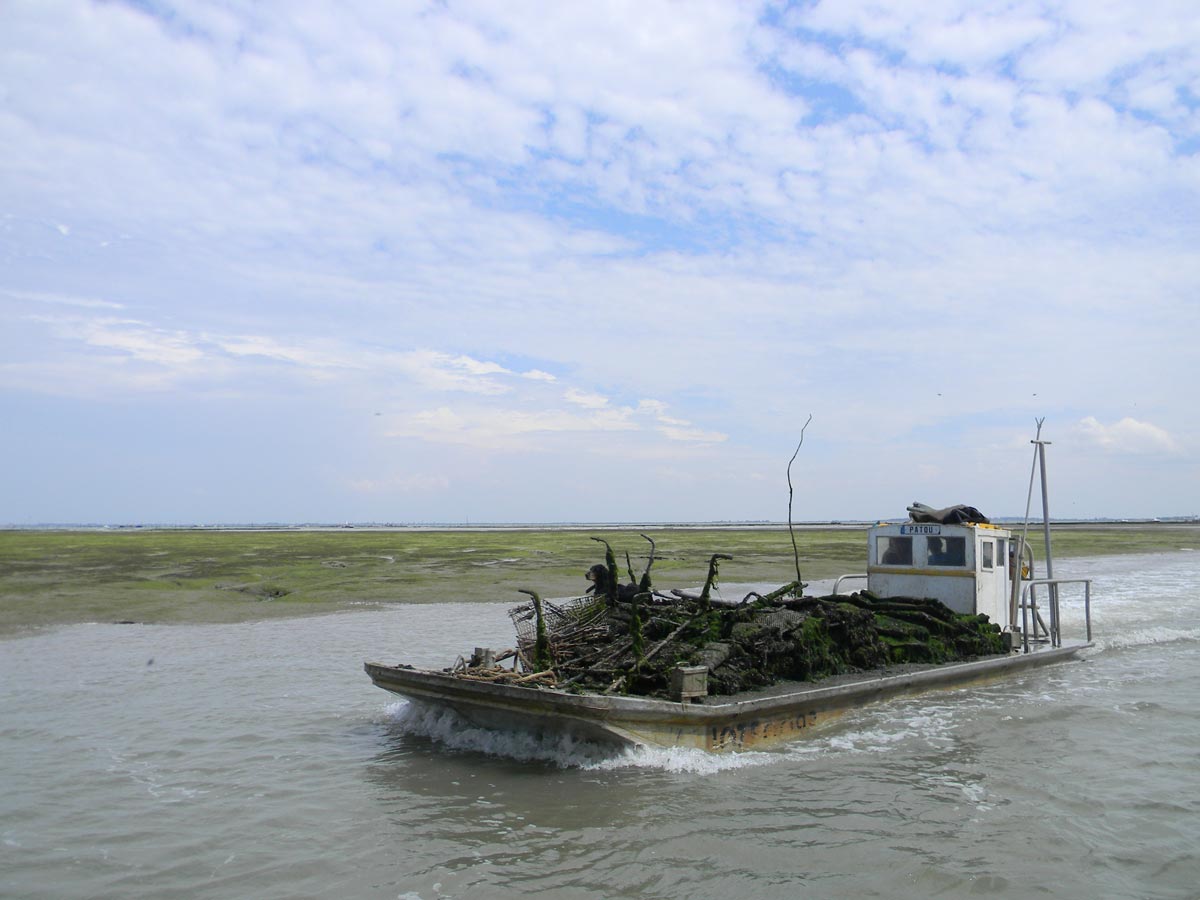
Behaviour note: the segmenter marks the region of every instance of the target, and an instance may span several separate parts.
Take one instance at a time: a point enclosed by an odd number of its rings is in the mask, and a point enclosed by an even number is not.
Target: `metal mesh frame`
[[[542,600],[543,617],[552,653],[559,644],[569,643],[582,632],[604,622],[609,615],[604,596],[585,595],[579,597],[550,601]],[[523,652],[530,652],[536,640],[536,617],[533,602],[529,602],[510,609],[509,614],[517,634],[518,645]]]

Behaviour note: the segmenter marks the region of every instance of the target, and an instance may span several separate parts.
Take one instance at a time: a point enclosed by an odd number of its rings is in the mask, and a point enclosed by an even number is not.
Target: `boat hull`
[[[422,703],[449,708],[479,727],[500,730],[517,730],[549,736],[563,736],[620,746],[690,747],[716,752],[764,747],[800,737],[846,712],[889,697],[1003,677],[1011,673],[1066,660],[1092,644],[1064,641],[1061,647],[1042,647],[1033,651],[878,675],[826,683],[790,683],[752,694],[709,698],[698,704],[618,695],[574,694],[556,690],[465,680],[446,673],[366,662],[364,668],[376,686]]]

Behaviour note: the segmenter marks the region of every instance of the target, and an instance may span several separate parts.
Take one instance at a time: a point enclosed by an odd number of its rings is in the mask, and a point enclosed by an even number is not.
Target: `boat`
[[[843,585],[865,580],[867,603],[883,598],[931,598],[958,615],[986,619],[1001,637],[997,652],[964,661],[898,664],[810,681],[782,681],[759,689],[719,696],[706,683],[710,667],[681,665],[672,670],[670,697],[639,696],[619,690],[618,680],[607,691],[543,684],[541,666],[531,664],[534,641],[532,625],[522,638],[524,666],[503,679],[480,678],[465,663],[441,671],[367,662],[364,669],[376,686],[424,705],[451,709],[474,728],[528,732],[541,737],[565,737],[621,747],[685,747],[717,752],[746,750],[794,740],[837,720],[844,713],[890,697],[986,681],[1071,659],[1092,645],[1090,579],[1054,579],[1049,541],[1049,518],[1043,489],[1046,576],[1035,577],[1034,553],[1027,538],[1028,512],[1023,533],[991,523],[970,506],[932,510],[915,503],[906,522],[882,522],[866,529],[867,572],[843,575],[834,585],[831,598],[843,598]],[[1083,637],[1066,638],[1061,634],[1060,591],[1083,591]],[[495,653],[478,647],[472,660],[495,672]],[[690,602],[708,599],[708,584],[701,594],[674,592]],[[542,632],[542,605],[535,595],[533,606]],[[1042,456],[1044,488],[1044,442],[1035,441]],[[715,571],[716,556],[710,567],[710,582]],[[587,608],[583,597],[574,608]]]
[[[796,739],[852,710],[894,696],[983,681],[1070,659],[1091,645],[1091,582],[1087,579],[1026,578],[1015,581],[1025,628],[1013,621],[1007,548],[1014,538],[1009,530],[986,525],[881,524],[868,529],[869,567],[864,576],[843,576],[834,590],[838,594],[842,582],[864,577],[877,596],[934,596],[961,613],[983,613],[1001,625],[1010,650],[1002,654],[962,662],[891,667],[808,682],[784,682],[760,690],[728,696],[689,695],[685,679],[701,673],[685,670],[675,700],[610,693],[578,693],[541,686],[471,680],[452,670],[439,671],[368,662],[364,669],[375,685],[420,703],[448,708],[475,727],[571,738],[618,746],[686,747],[715,752],[750,749]],[[1044,609],[1033,592],[1038,588],[1054,590],[1070,585],[1083,588],[1085,638],[1068,640],[1060,635],[1059,599],[1051,594]],[[935,540],[961,554],[950,563],[929,564]],[[907,561],[881,560],[898,546],[907,550]]]
[[[786,683],[751,694],[705,698],[697,702],[681,702],[611,694],[575,694],[560,690],[462,680],[449,673],[365,662],[365,671],[377,686],[420,703],[451,709],[472,726],[493,730],[526,732],[540,738],[566,737],[616,747],[678,747],[720,752],[753,749],[794,740],[838,719],[842,714],[891,697],[989,680],[1025,669],[1063,661],[1092,644],[1085,641],[1065,641],[1059,646],[1039,646],[1029,652],[953,664],[934,665],[901,673],[863,673],[849,680],[831,679],[817,683]]]

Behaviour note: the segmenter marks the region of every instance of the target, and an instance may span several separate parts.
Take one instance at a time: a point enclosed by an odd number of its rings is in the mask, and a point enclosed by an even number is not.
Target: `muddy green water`
[[[877,704],[780,750],[719,757],[692,751],[634,751],[612,756],[592,747],[475,732],[449,716],[422,710],[373,687],[360,669],[363,659],[441,666],[475,645],[512,643],[506,606],[445,604],[228,626],[76,626],[0,640],[0,896],[7,898],[628,898],[960,897],[1195,898],[1200,891],[1200,552],[1060,561],[1059,576],[1094,576],[1097,648],[1082,660],[995,683]],[[1081,618],[1078,603],[1067,601],[1068,637]]]

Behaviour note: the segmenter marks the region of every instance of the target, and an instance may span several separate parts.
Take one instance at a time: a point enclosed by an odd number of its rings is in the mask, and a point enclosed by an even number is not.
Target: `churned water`
[[[510,646],[507,604],[419,606],[234,626],[77,626],[0,641],[0,896],[17,898],[559,898],[1030,897],[1195,898],[1200,890],[1200,552],[1060,561],[1057,574],[1094,577],[1096,648],[1077,661],[975,687],[943,691],[871,706],[780,750],[717,757],[694,751],[640,751],[611,755],[593,747],[474,732],[449,716],[416,708],[372,686],[360,667],[363,659],[441,666],[475,645]],[[1081,603],[1066,601],[1067,636],[1080,632]]]

